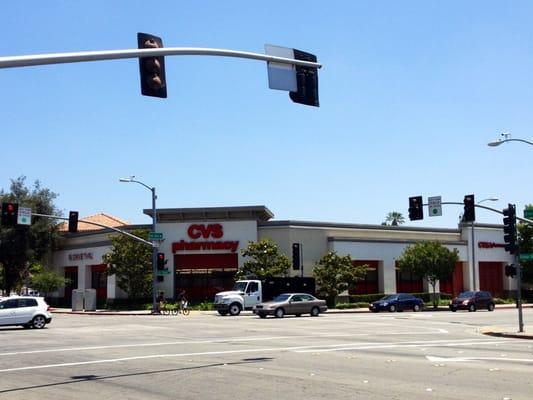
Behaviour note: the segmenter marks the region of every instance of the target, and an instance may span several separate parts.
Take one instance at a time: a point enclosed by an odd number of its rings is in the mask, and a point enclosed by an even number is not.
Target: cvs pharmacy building
[[[264,206],[157,209],[157,231],[162,233],[164,239],[158,248],[167,258],[166,270],[158,271],[157,288],[169,298],[175,297],[178,289],[185,289],[190,300],[212,300],[216,292],[231,288],[235,273],[245,263],[241,251],[252,241],[268,239],[276,243],[280,251],[291,257],[293,243],[299,243],[302,250],[301,268],[289,270],[289,276],[312,276],[314,266],[328,251],[335,251],[340,255],[350,255],[355,264],[370,266],[364,279],[351,294],[414,292],[429,291],[428,283],[416,277],[399,271],[397,261],[406,247],[421,241],[436,240],[451,250],[457,249],[460,256],[453,275],[447,282],[440,282],[437,290],[451,294],[466,290],[490,290],[494,296],[506,296],[516,289],[515,280],[504,275],[504,266],[513,260],[503,248],[503,231],[500,225],[474,224],[476,241],[472,242],[471,225],[459,225],[457,229],[445,229],[285,220],[275,220],[272,212]],[[72,284],[54,295],[67,302],[73,289],[96,288],[99,302],[127,297],[117,286],[115,278],[106,274],[107,266],[102,263],[102,256],[112,250],[108,235],[115,234],[112,230],[100,229],[71,234],[65,233],[61,246],[54,254],[54,264],[59,272],[70,278]],[[150,229],[150,225],[129,225],[125,223],[117,226],[123,229],[143,228]],[[151,210],[144,210],[151,217]]]

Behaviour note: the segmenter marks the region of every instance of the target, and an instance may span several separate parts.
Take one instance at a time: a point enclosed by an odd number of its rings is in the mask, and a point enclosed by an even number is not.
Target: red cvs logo
[[[190,225],[187,231],[189,237],[193,239],[197,239],[201,238],[207,239],[211,237],[212,238],[218,239],[223,237],[223,228],[221,224],[207,224],[209,225],[201,224],[194,224]]]

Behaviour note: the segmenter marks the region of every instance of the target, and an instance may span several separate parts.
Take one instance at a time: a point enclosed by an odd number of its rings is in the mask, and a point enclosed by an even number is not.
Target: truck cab
[[[218,292],[215,296],[214,307],[220,315],[225,315],[229,314],[234,316],[239,315],[242,310],[250,310],[257,304],[262,302],[262,282],[258,280],[238,280],[231,291]]]

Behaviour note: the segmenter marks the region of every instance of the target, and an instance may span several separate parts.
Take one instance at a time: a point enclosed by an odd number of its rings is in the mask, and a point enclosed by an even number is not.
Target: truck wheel
[[[232,303],[229,307],[229,314],[233,316],[235,316],[239,315],[241,311],[241,307],[239,303]]]
[[[278,318],[283,318],[285,313],[283,308],[280,308],[276,309],[275,313],[275,317]]]
[[[225,316],[227,315],[227,311],[224,311],[218,310],[218,312],[221,316]]]
[[[320,311],[318,307],[313,307],[311,310],[311,316],[315,317],[319,315]]]

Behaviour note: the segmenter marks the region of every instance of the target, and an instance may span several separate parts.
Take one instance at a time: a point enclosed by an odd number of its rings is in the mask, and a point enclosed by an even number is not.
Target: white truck
[[[224,316],[228,314],[234,316],[239,315],[242,310],[251,310],[257,304],[270,300],[277,295],[281,293],[294,292],[302,292],[314,294],[315,288],[315,283],[313,278],[307,278],[296,277],[292,278],[271,278],[264,281],[258,280],[242,280],[236,281],[232,290],[220,292],[215,295],[214,307],[220,315]]]

